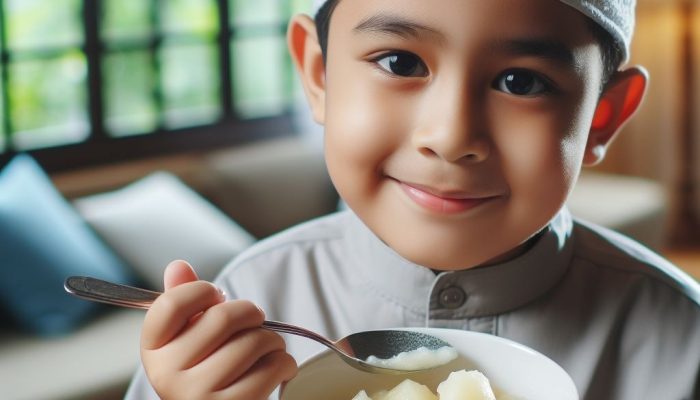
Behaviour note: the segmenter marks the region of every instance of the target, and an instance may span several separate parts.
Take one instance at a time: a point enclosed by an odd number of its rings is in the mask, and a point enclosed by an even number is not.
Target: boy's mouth
[[[486,196],[470,194],[460,191],[442,191],[419,184],[397,181],[404,193],[414,202],[418,205],[430,211],[445,214],[454,214],[464,212],[496,198],[496,196]]]

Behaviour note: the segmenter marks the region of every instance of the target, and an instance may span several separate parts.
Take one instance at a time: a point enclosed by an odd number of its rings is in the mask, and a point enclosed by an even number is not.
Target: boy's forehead
[[[609,32],[623,54],[623,61],[627,61],[629,57],[629,49],[634,27],[635,10],[636,0],[550,0],[553,2],[557,1],[568,5],[579,11]],[[313,9],[313,15],[329,0],[314,0]]]

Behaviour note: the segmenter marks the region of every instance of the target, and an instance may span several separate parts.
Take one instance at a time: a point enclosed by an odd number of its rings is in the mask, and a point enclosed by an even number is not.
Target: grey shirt
[[[516,341],[542,352],[561,365],[573,377],[583,400],[663,400],[700,399],[700,287],[697,282],[657,255],[632,240],[606,229],[573,220],[567,210],[562,210],[523,255],[501,264],[439,274],[403,259],[374,235],[352,212],[346,211],[311,221],[260,242],[242,254],[222,271],[216,282],[230,297],[250,299],[262,307],[269,318],[302,325],[334,339],[356,331],[392,327],[443,327],[490,333]],[[287,337],[288,350],[299,362],[323,348],[304,338]],[[142,372],[138,371],[126,399],[155,398]]]

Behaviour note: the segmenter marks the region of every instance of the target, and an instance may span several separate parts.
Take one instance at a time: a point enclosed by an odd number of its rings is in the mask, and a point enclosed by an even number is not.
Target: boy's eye
[[[530,71],[524,70],[510,70],[499,76],[494,84],[495,89],[508,93],[520,96],[532,96],[547,92],[551,89],[547,82],[536,74]]]
[[[382,69],[392,74],[404,77],[422,77],[427,76],[427,68],[423,62],[416,56],[410,53],[402,52],[395,52],[393,53],[385,54],[375,59],[374,62],[378,64]]]

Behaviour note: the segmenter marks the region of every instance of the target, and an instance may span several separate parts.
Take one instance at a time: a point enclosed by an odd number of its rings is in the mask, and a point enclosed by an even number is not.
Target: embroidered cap
[[[559,0],[562,2],[576,9],[604,28],[612,36],[623,55],[623,62],[628,61],[632,36],[634,28],[636,0]],[[314,0],[313,7],[313,16],[315,14],[327,0]]]

